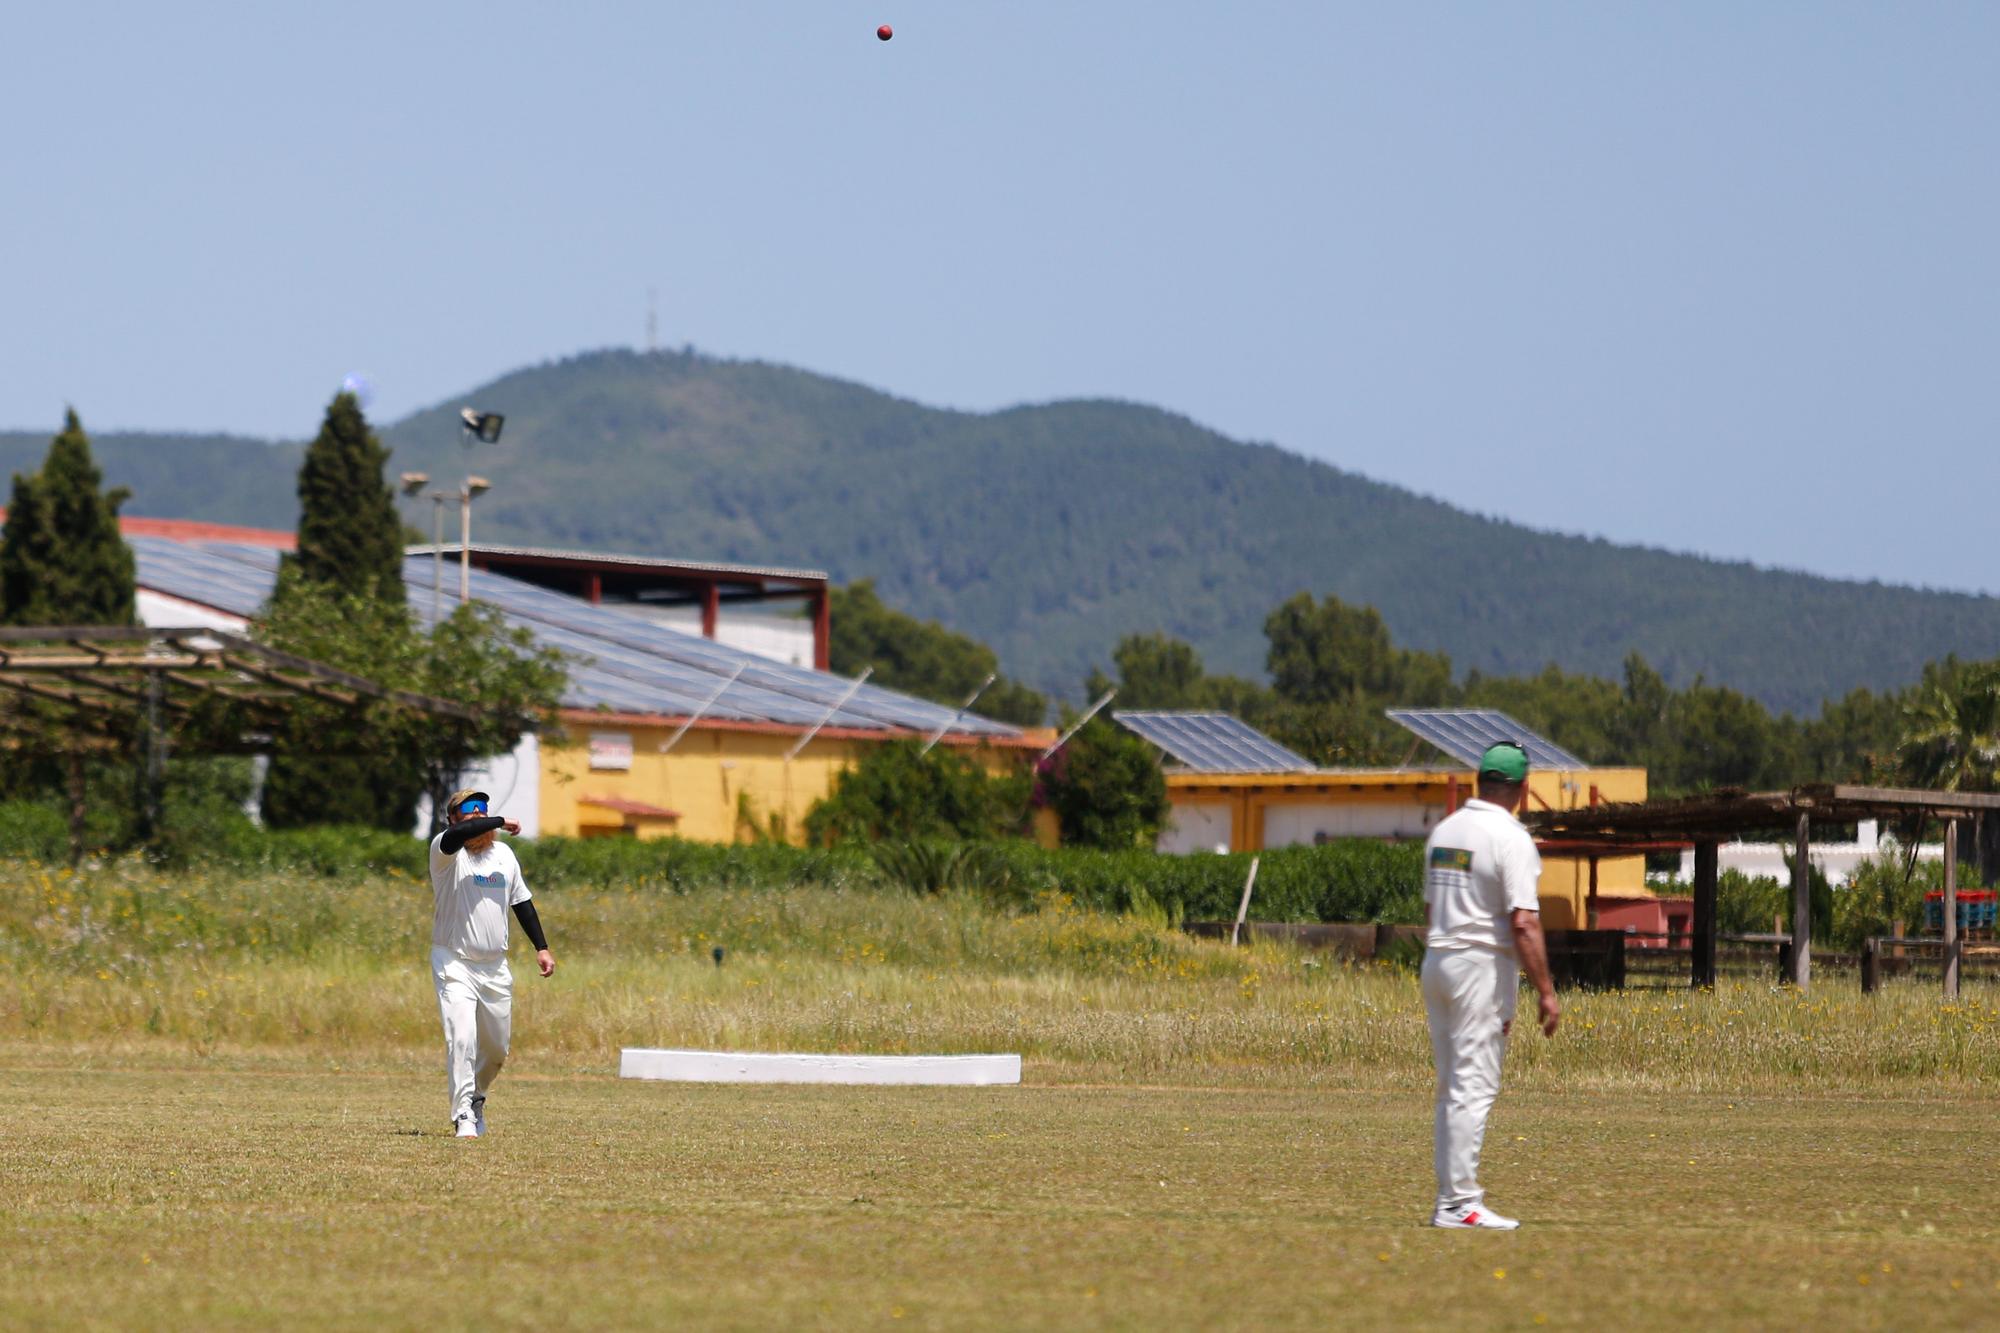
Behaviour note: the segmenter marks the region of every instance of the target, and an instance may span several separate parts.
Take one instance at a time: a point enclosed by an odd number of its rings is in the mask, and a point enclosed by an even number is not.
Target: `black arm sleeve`
[[[532,900],[525,900],[514,905],[513,910],[523,930],[538,951],[546,950],[548,946],[537,912]]]
[[[468,841],[485,833],[502,828],[506,821],[497,815],[463,821],[448,827],[442,835],[439,844],[441,851],[447,855],[454,855],[461,850]]]

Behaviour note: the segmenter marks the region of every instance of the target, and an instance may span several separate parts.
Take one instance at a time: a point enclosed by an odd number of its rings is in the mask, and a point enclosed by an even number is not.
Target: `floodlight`
[[[460,419],[465,430],[482,442],[492,444],[499,440],[505,418],[500,414],[480,412],[470,407],[461,408]]]
[[[491,488],[491,484],[486,478],[475,476],[467,476],[465,483],[465,488],[468,496],[476,496],[483,493]]]
[[[428,474],[420,472],[406,472],[401,474],[399,478],[404,496],[411,497],[418,495],[429,480]]]

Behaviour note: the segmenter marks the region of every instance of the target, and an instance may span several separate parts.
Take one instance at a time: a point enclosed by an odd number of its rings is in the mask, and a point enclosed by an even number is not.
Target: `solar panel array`
[[[1388,709],[1387,716],[1442,752],[1470,767],[1476,767],[1486,748],[1507,740],[1523,745],[1532,768],[1575,771],[1590,768],[1583,760],[1533,732],[1498,710],[1476,709]]]
[[[1118,722],[1167,753],[1176,762],[1194,771],[1227,773],[1240,772],[1270,773],[1312,771],[1316,766],[1226,712],[1140,711],[1117,711],[1113,715]]]
[[[652,623],[494,573],[474,569],[469,577],[472,598],[499,610],[510,625],[528,629],[539,643],[570,655],[567,707],[682,718],[702,706],[740,665],[742,672],[714,701],[705,717],[808,727],[820,721],[853,683],[842,676],[768,660],[744,650]],[[280,553],[272,548],[225,542],[186,543],[166,538],[131,536],[140,587],[244,616],[255,614],[274,586]],[[904,729],[928,734],[951,721],[955,710],[880,687],[864,685],[826,721],[826,725],[867,730]],[[413,613],[427,626],[431,610],[432,560],[428,555],[406,558],[403,575]],[[966,713],[951,729],[955,733],[996,737],[1018,737],[1019,729]],[[439,602],[443,616],[457,609],[457,569],[447,569]]]

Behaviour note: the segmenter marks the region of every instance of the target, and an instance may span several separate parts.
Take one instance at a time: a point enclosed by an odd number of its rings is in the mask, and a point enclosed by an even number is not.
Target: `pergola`
[[[1957,978],[1956,892],[1958,824],[1980,821],[2000,808],[2000,795],[1947,791],[1827,784],[1763,793],[1728,790],[1686,798],[1530,812],[1523,821],[1552,854],[1594,855],[1645,850],[1648,844],[1692,843],[1694,851],[1692,987],[1714,987],[1717,932],[1716,903],[1720,842],[1765,832],[1794,843],[1791,981],[1801,989],[1809,988],[1811,917],[1809,852],[1813,825],[1850,825],[1865,820],[1916,822],[1935,819],[1945,823],[1944,933],[1945,989],[1955,993]]]
[[[236,633],[211,628],[83,627],[0,627],[0,750],[67,756],[70,760],[73,839],[82,816],[82,759],[89,753],[135,753],[143,759],[142,817],[149,827],[157,815],[158,786],[170,746],[207,754],[249,754],[269,750],[274,733],[302,707],[350,715],[381,707],[473,722],[474,714],[460,704],[383,686],[345,671],[273,648]]]

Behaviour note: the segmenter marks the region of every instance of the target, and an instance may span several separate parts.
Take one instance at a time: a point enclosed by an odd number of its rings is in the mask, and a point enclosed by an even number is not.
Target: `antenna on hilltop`
[[[657,290],[649,287],[646,323],[646,351],[650,354],[657,351]]]

